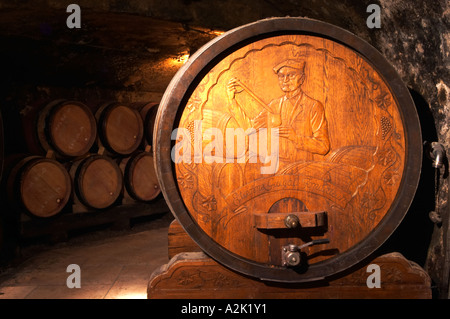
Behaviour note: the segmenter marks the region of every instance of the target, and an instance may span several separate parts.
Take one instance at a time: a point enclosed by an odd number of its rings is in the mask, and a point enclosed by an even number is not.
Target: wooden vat
[[[300,18],[271,18],[234,29],[211,41],[194,54],[175,76],[166,91],[160,104],[155,122],[153,146],[159,184],[171,210],[184,229],[199,247],[220,264],[246,275],[266,280],[284,282],[303,282],[319,280],[348,269],[366,258],[386,241],[403,219],[415,194],[421,169],[422,143],[419,121],[414,104],[406,87],[394,69],[380,53],[363,40],[344,30],[324,22]]]

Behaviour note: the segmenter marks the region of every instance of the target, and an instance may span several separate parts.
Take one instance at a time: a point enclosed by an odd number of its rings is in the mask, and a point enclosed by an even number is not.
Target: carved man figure
[[[279,85],[284,95],[271,101],[269,104],[265,104],[238,80],[234,78],[229,81],[227,88],[235,120],[244,128],[252,127],[256,129],[263,128],[279,128],[279,157],[280,165],[303,161],[313,161],[313,154],[325,155],[329,152],[330,146],[327,123],[323,106],[320,102],[308,96],[302,91],[301,87],[305,79],[305,61],[289,59],[277,65],[272,69],[278,77]],[[238,91],[239,87],[251,94],[260,104],[262,110],[254,119],[249,119],[241,105],[236,100],[235,95],[243,90]]]

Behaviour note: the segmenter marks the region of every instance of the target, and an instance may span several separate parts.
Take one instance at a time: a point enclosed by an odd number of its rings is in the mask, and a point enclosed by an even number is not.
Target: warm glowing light
[[[167,58],[165,61],[165,63],[169,65],[177,68],[184,64],[189,59],[189,55],[188,54],[186,55],[182,55],[174,57]]]
[[[179,52],[177,56],[174,59],[176,63],[183,64],[189,59],[190,55],[190,54],[189,50],[186,50]]]
[[[176,60],[178,63],[182,63],[183,64],[188,60],[190,56],[189,53],[184,53],[186,54],[182,54],[178,56],[177,56]]]
[[[109,293],[110,294],[106,297],[109,299],[147,299],[147,287],[144,283],[144,285],[140,284],[133,284],[129,285],[126,285],[122,286],[117,289],[113,289],[113,291]]]
[[[167,62],[170,62],[168,63],[175,66],[179,66],[178,67],[183,64],[189,59],[190,55],[190,51],[187,49],[188,50],[179,51],[179,53],[175,56],[173,56],[167,59]]]
[[[210,33],[214,35],[219,36],[223,34],[224,33],[226,32],[224,31],[215,30],[210,32]]]

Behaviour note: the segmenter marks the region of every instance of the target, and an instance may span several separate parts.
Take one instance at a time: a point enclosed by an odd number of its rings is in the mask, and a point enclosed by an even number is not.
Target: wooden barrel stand
[[[394,252],[379,256],[371,256],[357,265],[341,273],[319,281],[304,283],[283,283],[260,280],[240,274],[225,267],[205,254],[201,250],[186,233],[178,222],[174,220],[169,227],[168,236],[168,250],[169,262],[153,272],[148,284],[147,295],[149,299],[296,299],[432,299],[431,280],[428,274],[417,264],[407,260],[401,253]],[[367,285],[374,284],[373,265],[379,266],[380,286],[371,288]]]
[[[226,268],[201,252],[192,252],[188,253],[181,253],[172,258],[168,264],[164,265],[152,274],[148,287],[148,299],[294,299],[431,299],[431,280],[425,271],[415,264],[405,259],[401,254],[391,253],[372,259],[356,268],[353,272],[331,280],[326,280],[310,283],[297,284],[264,282],[247,277]],[[380,267],[380,277],[382,281],[380,288],[369,288],[366,282],[371,274],[369,265],[376,265]]]

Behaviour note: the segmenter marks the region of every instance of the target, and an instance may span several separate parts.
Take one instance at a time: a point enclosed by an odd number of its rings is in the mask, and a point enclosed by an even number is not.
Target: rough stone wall
[[[450,144],[450,112],[449,87],[450,75],[449,71],[450,61],[450,31],[449,27],[450,19],[450,3],[446,1],[429,2],[425,1],[404,1],[382,0],[381,4],[383,15],[383,23],[382,28],[373,39],[375,45],[394,66],[410,90],[416,102],[421,117],[424,140],[433,141],[438,141],[444,145],[448,155]],[[430,162],[425,159],[422,175],[422,185],[433,173],[438,175],[439,187],[436,198],[437,202],[434,209],[441,215],[442,223],[434,224],[425,266],[437,285],[437,294],[441,297],[448,297],[449,251],[449,218],[448,165],[435,172],[426,167]],[[426,214],[428,211],[421,211],[419,207],[417,211],[412,211],[408,214]],[[432,113],[428,120],[426,113]],[[434,185],[429,181],[429,186]]]
[[[12,72],[17,68],[19,73],[3,75],[1,92],[2,107],[17,107],[37,98],[69,94],[76,98],[114,98],[120,100],[159,99],[179,66],[165,64],[167,58],[187,48],[192,52],[215,36],[217,30],[226,30],[264,18],[276,16],[299,16],[321,20],[344,28],[369,42],[391,62],[411,92],[419,113],[424,141],[439,141],[450,154],[450,3],[445,0],[428,1],[388,0],[365,1],[355,0],[334,1],[330,0],[301,1],[297,0],[219,0],[123,1],[119,0],[73,1],[40,0],[36,1],[0,1],[0,35],[3,43],[8,45],[0,49],[2,59],[1,66]],[[448,172],[448,165],[437,172],[431,166],[431,161],[425,156],[423,160],[422,176],[416,197],[403,223],[381,250],[398,250],[408,258],[426,268],[435,283],[437,295],[441,297],[447,296],[450,250]],[[74,2],[82,7],[82,29],[68,31],[65,24],[67,5]],[[367,7],[371,2],[381,6],[381,29],[371,29],[366,26]],[[443,222],[435,224],[427,217],[430,210],[438,210]],[[435,174],[439,177],[439,192],[434,194]]]

